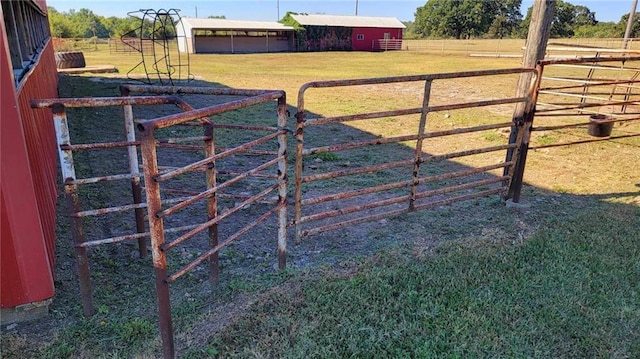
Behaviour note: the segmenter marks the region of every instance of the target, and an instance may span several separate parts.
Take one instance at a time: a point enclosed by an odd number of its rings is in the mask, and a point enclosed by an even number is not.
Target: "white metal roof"
[[[395,17],[376,17],[354,16],[327,15],[317,14],[289,14],[293,19],[303,26],[307,25],[312,26],[328,26],[351,27],[369,27],[392,28],[406,28],[406,26]]]
[[[188,29],[227,30],[260,30],[283,31],[294,31],[293,27],[287,26],[277,22],[249,21],[222,19],[200,18],[192,18],[182,17],[181,20],[188,34]]]

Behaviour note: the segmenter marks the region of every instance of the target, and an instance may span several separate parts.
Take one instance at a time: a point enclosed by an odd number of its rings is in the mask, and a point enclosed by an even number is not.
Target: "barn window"
[[[48,23],[46,15],[36,6],[32,0],[27,1],[2,1],[2,11],[5,24],[6,35],[14,76],[16,87],[25,75],[36,61],[43,48],[50,36]]]
[[[364,40],[365,36],[364,38],[364,34],[357,34],[357,40]]]
[[[384,33],[384,39],[387,40],[391,38],[391,34],[389,33]]]

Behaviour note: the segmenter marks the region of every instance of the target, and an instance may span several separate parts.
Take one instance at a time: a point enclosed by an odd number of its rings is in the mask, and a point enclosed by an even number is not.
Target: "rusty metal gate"
[[[186,93],[228,94],[250,96],[244,99],[198,109],[189,109],[183,113],[139,122],[137,126],[142,137],[141,145],[153,256],[159,311],[159,317],[164,356],[170,358],[174,356],[173,334],[169,290],[169,284],[204,262],[209,260],[212,281],[217,282],[218,274],[218,252],[275,214],[278,218],[278,265],[281,270],[286,266],[286,239],[287,235],[286,208],[287,179],[286,174],[286,97],[284,91],[258,91],[225,89],[171,88],[149,88],[128,86],[127,91],[150,91],[159,92],[174,91]],[[156,137],[158,131],[197,120],[203,123],[205,130],[205,158],[179,167],[160,168]],[[210,121],[207,117],[267,102],[277,100],[278,123],[273,127],[225,123],[221,121]],[[184,234],[168,242],[164,224],[173,215],[206,199],[207,220],[191,228]],[[207,231],[210,249],[199,255],[187,264],[169,274],[166,255],[169,251],[185,244],[203,231]],[[240,211],[255,203],[269,200],[268,195],[277,192],[277,199],[271,201],[271,206],[264,213],[221,241],[218,237],[218,225]],[[168,187],[171,181],[189,180],[188,175],[195,172],[206,172],[206,188],[199,192],[187,193],[190,197],[166,208],[162,208],[167,202],[161,194],[164,186]],[[265,179],[252,189],[258,193],[249,194],[220,214],[218,210],[218,200],[221,192],[252,176]],[[216,150],[214,142],[216,129],[267,133],[235,147]],[[240,173],[236,168],[225,173],[229,177],[220,182],[221,175],[220,162],[242,153],[250,153],[261,159]],[[259,145],[276,141],[276,151],[260,150]],[[264,173],[267,169],[274,166],[278,168],[275,176]]]
[[[591,136],[552,144],[535,144],[531,149],[537,149],[575,144],[635,137],[640,134],[614,128],[614,124],[629,124],[640,120],[640,108],[638,104],[640,97],[640,57],[625,56],[597,57],[587,58],[545,60],[538,63],[539,71],[542,75],[535,115],[540,126],[532,126],[532,132],[558,130],[587,127]],[[558,76],[558,69],[563,73]]]
[[[80,289],[84,315],[89,316],[95,314],[87,249],[95,246],[137,239],[140,257],[147,256],[146,238],[149,234],[145,229],[144,209],[147,205],[143,202],[137,148],[140,143],[135,140],[135,127],[130,109],[134,106],[149,106],[175,103],[176,98],[171,96],[143,96],[135,98],[85,98],[32,100],[32,108],[51,108],[57,137],[58,151],[72,236],[75,259],[77,264]],[[72,143],[67,114],[67,108],[96,108],[114,106],[124,107],[124,138],[120,141],[79,144]],[[129,173],[111,173],[101,176],[86,178],[78,178],[76,172],[78,164],[77,156],[79,152],[102,150],[113,150],[127,148],[126,161],[120,167],[128,168]],[[83,219],[118,212],[133,212],[135,223],[135,233],[88,240]],[[88,201],[81,201],[80,187],[88,185],[105,185],[111,182],[120,182],[129,180],[131,184],[131,197],[129,203],[114,206],[110,202],[106,207],[85,209]],[[76,121],[83,121],[79,117]]]
[[[522,137],[512,143],[499,135],[496,142],[492,136],[497,131],[512,128],[511,107],[530,104],[535,89],[533,85],[524,96],[497,95],[492,99],[464,99],[457,96],[443,104],[436,104],[433,88],[440,82],[463,80],[454,86],[470,88],[467,82],[473,80],[482,82],[495,81],[499,78],[514,86],[512,95],[519,76],[526,75],[535,80],[535,69],[508,69],[413,76],[313,82],[300,87],[298,98],[296,137],[295,200],[295,217],[293,221],[297,243],[304,237],[365,222],[470,199],[501,193],[510,185],[516,159],[504,161],[504,153],[508,150],[518,153]],[[419,89],[421,106],[408,107],[401,101],[395,101],[389,110],[342,114],[334,116],[309,115],[306,100],[308,90],[330,88],[333,93],[349,86],[349,98],[361,87],[374,86],[368,93],[378,97],[379,86],[399,84],[393,91],[416,83],[424,85]],[[361,121],[369,123],[368,128],[377,126],[382,121],[398,121],[398,127],[407,131],[395,136],[373,136],[361,132],[358,136],[339,140],[337,135],[347,130],[346,125]],[[438,124],[456,116],[455,111],[510,105],[502,117],[488,119],[476,118],[461,127],[454,124],[448,129]],[[477,146],[465,146],[454,152],[446,150],[436,154],[423,151],[439,139],[446,139],[452,136],[472,136],[486,132],[491,141]],[[496,153],[501,160],[491,160],[481,165],[462,167],[442,166],[442,162]],[[379,156],[373,165],[361,160],[372,153],[387,154],[395,151],[398,146],[408,149],[398,156]],[[376,177],[375,182],[349,180],[367,175]],[[340,158],[351,158],[348,162],[336,165],[330,162],[340,162]],[[323,193],[315,190],[314,185],[323,187]],[[325,193],[327,188],[333,188],[330,194]],[[342,97],[333,102],[345,101]],[[334,132],[337,136],[325,136]]]
[[[278,263],[279,269],[286,266],[286,193],[287,187],[286,164],[286,98],[283,91],[265,90],[243,90],[220,88],[137,86],[130,85],[121,87],[124,97],[55,99],[33,100],[33,108],[52,108],[58,140],[59,154],[72,231],[73,245],[78,270],[84,316],[95,314],[87,249],[94,246],[137,240],[141,257],[147,254],[146,238],[150,237],[153,257],[164,357],[174,357],[174,351],[169,290],[169,284],[209,259],[210,277],[215,283],[218,277],[218,252],[269,218],[276,215]],[[85,108],[96,111],[101,107],[123,107],[125,136],[122,141],[110,140],[94,143],[72,144],[66,108]],[[110,238],[88,239],[82,218],[133,212],[135,221],[134,233],[124,233]],[[109,159],[109,170],[126,167],[130,173],[77,179],[76,172],[77,166],[90,165],[78,160],[78,152],[126,149],[126,157],[121,153],[105,154],[103,159]],[[277,100],[277,119],[273,126],[227,123],[221,116],[228,112]],[[100,202],[97,208],[85,208],[95,204],[81,200],[80,185],[105,186],[114,183],[121,186],[123,181],[131,182],[132,199],[118,198],[118,204]],[[178,248],[202,251],[203,247],[207,248],[193,260],[169,274],[168,254]],[[177,94],[198,94],[222,97],[218,104],[195,109]],[[244,132],[239,144],[226,148],[214,145],[222,130]],[[138,112],[142,105],[170,105],[174,110],[157,119],[157,111],[147,112],[134,120],[134,106]],[[259,202],[264,213],[249,221],[238,220],[238,212]],[[227,234],[218,233],[218,225],[232,222]],[[244,167],[237,165],[239,156],[250,156]],[[221,203],[235,203],[221,211]],[[155,96],[129,96],[141,92]],[[170,154],[176,151],[183,151],[175,159]],[[148,231],[145,225],[145,209],[149,224]],[[205,244],[192,244],[197,237]],[[229,96],[244,98],[229,102]],[[225,160],[233,160],[232,164],[225,166]],[[145,173],[140,172],[140,158]],[[159,164],[158,158],[169,162]],[[245,192],[237,193],[239,188],[244,188]],[[138,153],[139,145],[142,151],[141,158]],[[274,173],[267,172],[275,167]]]

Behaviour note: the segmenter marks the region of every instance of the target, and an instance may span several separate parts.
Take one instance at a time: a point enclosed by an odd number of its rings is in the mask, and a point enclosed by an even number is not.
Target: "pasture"
[[[221,251],[222,274],[218,286],[209,284],[202,272],[172,286],[177,349],[181,358],[421,357],[563,357],[627,358],[640,356],[640,168],[639,137],[530,151],[521,206],[506,207],[497,196],[469,201],[357,226],[356,230],[328,232],[290,247],[289,269],[277,272],[273,267],[275,256],[263,247],[252,251],[247,243]],[[63,203],[59,205],[56,290],[49,318],[2,331],[2,357],[85,358],[158,358],[160,349],[151,260],[132,258],[130,246],[98,247],[91,255],[98,315],[83,319],[77,291],[68,224]],[[294,110],[300,86],[311,81],[455,72],[519,67],[520,58],[470,58],[467,52],[520,52],[521,40],[463,42],[461,48],[434,43],[422,50],[375,53],[323,53],[191,55],[191,72],[200,83],[233,88],[279,89],[286,91],[289,107]],[[306,101],[306,110],[315,114],[330,115],[418,106],[421,87],[384,85],[314,91]],[[114,64],[121,72],[114,75],[61,76],[61,97],[117,96],[118,81],[140,60],[136,55],[111,54],[102,46],[99,51],[84,53],[88,65]],[[507,76],[489,80],[479,78],[441,83],[432,89],[433,102],[439,103],[514,95],[516,78]],[[485,122],[496,123],[511,121],[511,108],[500,106],[432,115],[429,124],[437,131]],[[402,121],[355,121],[340,131],[314,134],[318,136],[396,136],[418,120],[410,117]],[[507,133],[490,131],[431,143],[426,151],[437,153],[476,143],[488,145],[506,141]],[[588,137],[584,128],[535,133],[535,143],[558,143]],[[85,132],[78,130],[79,144],[90,128],[107,132],[123,130],[105,120],[105,113],[84,113]],[[318,166],[372,161],[375,156],[338,158],[320,157]],[[616,128],[623,132],[639,132],[640,125],[636,122]],[[448,164],[473,168],[482,164],[472,159]],[[398,153],[413,150],[410,141],[395,149]],[[495,153],[496,161],[505,154]],[[395,156],[394,152],[377,155]]]

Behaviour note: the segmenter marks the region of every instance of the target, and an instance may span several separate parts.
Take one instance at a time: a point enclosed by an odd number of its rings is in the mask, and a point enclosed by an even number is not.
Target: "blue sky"
[[[198,17],[206,17],[210,15],[223,15],[230,19],[243,20],[276,21],[288,11],[312,13],[322,13],[340,15],[355,15],[356,0],[327,0],[323,1],[311,0],[208,0],[185,1],[175,0],[47,0],[48,5],[54,7],[59,11],[67,11],[73,9],[87,8],[99,15],[125,17],[128,12],[143,9],[180,9],[181,16],[196,17],[196,8]],[[385,16],[396,17],[402,21],[413,21],[416,8],[424,5],[427,1],[393,0],[389,1],[377,0],[358,0],[358,15],[365,16]],[[623,14],[630,12],[632,0],[567,0],[573,5],[583,5],[595,12],[597,21],[611,21],[618,22]],[[526,15],[526,9],[533,4],[533,0],[523,0],[522,13]]]

